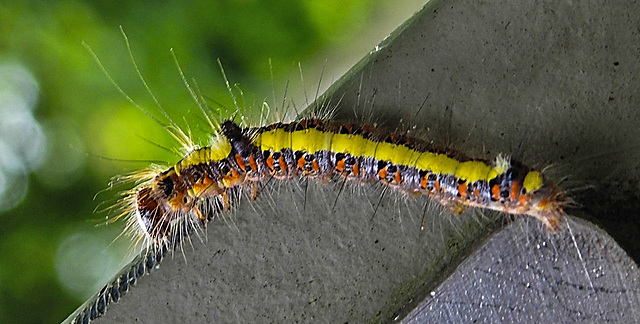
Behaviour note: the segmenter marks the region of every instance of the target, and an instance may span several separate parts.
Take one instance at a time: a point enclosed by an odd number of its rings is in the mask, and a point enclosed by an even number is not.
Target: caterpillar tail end
[[[545,225],[547,233],[554,234],[562,230],[561,221],[566,214],[564,210],[571,202],[570,198],[558,186],[551,182],[550,182],[545,185],[541,191],[544,198],[536,199],[532,211],[534,212],[529,215],[533,216],[539,220]]]
[[[549,234],[555,234],[561,231],[562,229],[561,223],[561,219],[564,214],[561,212],[552,212],[550,213],[545,213],[537,215],[536,214],[536,218],[540,220],[545,226],[546,232]]]

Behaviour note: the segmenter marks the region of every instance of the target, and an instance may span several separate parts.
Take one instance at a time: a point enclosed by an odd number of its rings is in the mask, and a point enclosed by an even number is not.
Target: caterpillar
[[[126,34],[121,30],[135,70],[151,96],[169,122],[165,125],[132,100],[114,81],[89,46],[85,46],[113,85],[135,106],[166,129],[181,145],[186,154],[179,162],[168,168],[153,166],[123,178],[140,184],[133,189],[122,193],[124,197],[115,207],[122,211],[115,219],[125,217],[127,221],[125,232],[131,233],[148,247],[161,248],[175,246],[183,237],[231,207],[244,189],[251,187],[253,199],[257,196],[259,183],[274,179],[288,179],[304,177],[325,182],[339,178],[361,183],[378,182],[411,196],[426,195],[459,215],[466,207],[484,208],[516,215],[526,215],[538,219],[550,233],[560,230],[560,218],[572,201],[554,182],[546,178],[543,172],[499,154],[493,162],[477,158],[471,158],[452,149],[434,146],[430,142],[400,133],[390,133],[375,126],[340,122],[311,114],[291,123],[280,122],[264,126],[242,128],[231,118],[219,123],[212,117],[213,113],[202,96],[197,94],[187,81],[174,54],[174,61],[186,88],[213,131],[212,140],[209,146],[197,146],[189,134],[181,129],[160,105],[144,80],[135,62]],[[240,109],[220,62],[219,63],[228,90],[234,102],[236,110]]]
[[[441,175],[440,190],[433,194],[427,189],[410,190],[408,179],[411,172],[417,172],[420,176],[420,170],[410,170],[413,161],[409,159],[408,164],[400,164],[402,155],[398,152],[391,160],[382,160],[382,155],[377,157],[377,150],[371,155],[359,155],[354,158],[352,153],[348,153],[350,157],[356,161],[347,169],[346,158],[338,159],[338,149],[323,143],[322,152],[329,156],[329,160],[320,160],[310,147],[302,151],[304,156],[314,155],[309,164],[303,164],[312,170],[301,169],[297,163],[288,163],[295,161],[294,140],[292,133],[298,128],[297,123],[315,121],[310,119],[288,124],[271,124],[267,129],[247,127],[243,127],[230,120],[240,132],[241,136],[231,136],[222,131],[222,127],[216,131],[212,146],[199,148],[195,148],[185,156],[183,160],[172,167],[150,169],[143,177],[144,181],[141,185],[128,193],[126,215],[131,222],[131,228],[151,242],[169,242],[174,244],[181,236],[183,231],[188,228],[204,222],[233,206],[238,190],[258,190],[262,184],[276,178],[289,179],[302,176],[310,178],[314,177],[319,181],[324,181],[328,178],[356,182],[374,181],[396,189],[409,195],[427,195],[440,202],[457,212],[466,206],[472,206],[472,197],[467,198],[470,191],[470,180],[460,183],[444,181],[444,179],[456,180],[456,171],[451,174],[434,172],[436,181]],[[517,183],[520,190],[511,190],[514,186],[504,185],[496,180],[498,196],[501,200],[483,200],[479,200],[483,205],[474,207],[484,207],[497,206],[499,211],[510,212],[503,206],[508,205],[521,207],[520,198],[523,194],[522,189],[528,190],[523,195],[528,195],[533,206],[541,207],[540,200],[535,204],[534,192],[540,192],[539,198],[551,200],[541,205],[549,207],[545,210],[538,208],[531,209],[534,217],[542,217],[542,221],[557,218],[556,216],[564,214],[564,206],[568,205],[568,199],[565,194],[544,176],[544,171],[539,171],[503,157],[498,158],[494,161],[482,161],[474,159],[460,157],[458,153],[447,150],[441,151],[434,149],[430,151],[425,143],[415,146],[416,140],[408,141],[404,143],[387,138],[401,135],[381,131],[382,136],[362,136],[364,126],[353,126],[354,132],[335,130],[346,126],[351,125],[322,119],[317,122],[327,126],[319,128],[307,128],[313,132],[318,129],[327,137],[338,137],[343,135],[350,139],[342,144],[355,146],[358,141],[368,141],[376,145],[390,144],[401,150],[411,150],[420,154],[433,154],[442,158],[450,158],[456,166],[469,162],[479,162],[496,171],[495,177],[477,180],[479,184],[485,185],[501,176],[508,182]],[[490,101],[497,106],[501,106],[507,103],[522,106],[522,102],[537,96],[544,99],[544,104],[552,107],[573,104],[574,97],[570,96],[565,100],[556,101],[558,91],[566,92],[568,86],[577,85],[571,83],[559,82],[542,83],[539,71],[552,71],[557,67],[565,66],[564,62],[559,65],[553,60],[548,60],[545,55],[535,56],[531,64],[531,69],[526,68],[522,73],[513,73],[513,77],[502,77],[494,87],[499,94],[503,85],[505,90],[511,89],[508,85],[516,79],[526,79],[526,86],[536,82],[549,86],[533,87],[530,96],[523,95],[522,86],[516,88],[521,92],[513,91],[510,100]],[[586,88],[584,93],[590,95],[579,95],[575,104],[579,106],[586,103],[591,103],[593,99],[597,103],[598,94],[602,95],[610,89],[603,87],[601,91]],[[272,130],[276,136],[284,135],[285,139],[281,142],[281,147],[262,150],[262,135],[270,136]],[[380,169],[386,172],[383,177],[375,173],[361,173],[367,163],[383,162],[384,167]],[[507,53],[506,57],[515,56],[522,51],[512,51],[513,47],[497,52],[496,62],[509,62],[507,72],[513,72],[513,68],[519,64],[512,64],[512,60],[501,61],[500,53]],[[328,168],[320,173],[313,174],[314,166],[313,161],[324,161],[335,162],[327,165],[334,168],[330,172]],[[483,91],[485,87],[474,87],[469,85],[481,83],[483,79],[474,76],[470,82],[462,83],[465,91]],[[457,71],[465,69],[468,65],[445,64],[444,69],[452,69],[451,73],[443,76],[453,76],[458,80]],[[533,182],[542,185],[536,190],[526,185],[533,183],[526,181],[528,174],[537,171],[540,180]],[[249,160],[240,159],[246,167],[240,168],[241,164],[236,160],[237,152],[236,148],[245,148],[249,153]],[[207,173],[208,177],[204,177],[205,173],[189,172],[190,169],[213,170],[213,166],[219,167],[219,174]],[[400,182],[395,182],[395,177],[391,178],[390,174],[398,174],[389,171],[400,166],[405,168],[400,168]],[[462,94],[463,86],[455,82],[450,82],[451,88],[445,87],[444,91],[459,87]],[[513,169],[521,171],[517,175],[507,174],[512,166],[520,166]],[[596,64],[587,66],[605,66],[598,61],[599,57],[594,56],[596,61],[586,61]],[[343,171],[337,170],[337,164],[340,160],[345,163]],[[431,48],[441,48],[446,52],[450,47],[432,44]],[[200,176],[201,183],[189,180],[189,176]],[[464,106],[473,107],[474,100],[463,101]],[[267,161],[270,156],[273,160],[274,169],[272,171]],[[613,95],[609,96],[608,102],[604,99],[604,104],[608,107],[613,99]],[[257,172],[251,167],[251,156],[256,163]],[[497,44],[503,44],[499,40],[504,39],[504,34],[499,34],[500,38],[495,38]],[[410,65],[410,70],[423,71],[420,67]],[[518,200],[512,200],[510,195],[514,192],[518,195]],[[182,194],[183,201],[173,199],[178,198],[178,193]],[[354,174],[353,168],[357,164],[358,175]],[[173,185],[170,191],[168,186],[161,187],[166,183]],[[521,101],[512,99],[518,96],[524,97]],[[616,103],[621,98],[616,90]],[[573,132],[577,127],[564,127]],[[491,94],[482,98],[495,99]],[[524,60],[531,59],[530,55],[524,55]],[[323,170],[321,163],[317,163],[319,170]],[[203,184],[208,179],[212,182],[207,185]],[[552,230],[558,227],[545,225]],[[596,143],[608,143],[605,139]],[[484,63],[484,57],[479,56],[473,58],[481,58]],[[471,59],[464,62],[478,62]],[[528,145],[532,142],[535,146],[535,141],[527,141]],[[480,167],[482,164],[468,164]],[[254,154],[254,149],[258,149],[258,154]],[[437,60],[434,65],[438,65],[441,61]],[[628,92],[630,88],[621,87]],[[127,283],[129,279],[119,281]],[[462,200],[462,193],[467,193]],[[567,144],[560,149],[571,146]],[[405,107],[416,107],[404,104]],[[427,61],[421,57],[419,61]],[[518,213],[518,209],[514,209],[514,213]],[[525,215],[524,209],[519,209]],[[581,125],[576,123],[569,126]],[[532,175],[532,179],[539,178]],[[435,181],[432,188],[436,188]],[[494,118],[501,121],[503,118]],[[589,126],[583,129],[590,130]],[[308,139],[311,143],[311,134]],[[233,124],[228,126],[233,129]],[[273,155],[278,155],[277,160]],[[281,157],[285,160],[282,164]],[[282,170],[285,165],[287,170]],[[448,78],[443,80],[455,80]],[[551,92],[548,96],[546,91]],[[220,168],[224,166],[229,169]],[[504,171],[500,173],[495,170]],[[516,62],[521,63],[517,58]],[[549,151],[544,152],[550,155]],[[216,155],[212,153],[221,153]]]
[[[187,152],[181,160],[169,167],[153,166],[124,178],[138,182],[136,187],[123,193],[124,197],[118,206],[127,222],[127,231],[144,242],[149,253],[144,253],[143,260],[103,289],[96,301],[82,316],[92,319],[102,314],[109,300],[116,301],[137,278],[157,265],[168,250],[172,249],[195,230],[201,229],[208,221],[220,216],[237,204],[241,193],[250,192],[252,198],[257,199],[263,185],[273,180],[310,179],[320,182],[339,181],[359,183],[378,183],[409,196],[428,196],[456,213],[461,213],[466,207],[491,209],[511,214],[531,216],[541,221],[550,233],[560,230],[560,220],[571,201],[563,191],[541,171],[501,155],[492,161],[469,157],[453,149],[435,146],[429,142],[403,133],[389,132],[374,125],[347,123],[325,117],[305,117],[289,123],[280,122],[262,126],[245,126],[231,117],[219,123],[212,121],[199,97],[192,92],[193,98],[203,111],[213,131],[210,145],[198,146],[169,118],[170,124],[166,127]]]
[[[531,216],[542,222],[550,232],[559,231],[561,217],[569,199],[562,190],[539,171],[501,155],[492,162],[467,157],[453,150],[435,147],[425,141],[400,134],[390,134],[373,126],[350,124],[316,118],[309,118],[290,123],[277,123],[261,127],[242,128],[231,120],[222,122],[211,146],[194,149],[172,167],[162,171],[146,181],[130,194],[127,203],[130,208],[129,227],[138,229],[149,243],[171,246],[175,244],[174,240],[186,234],[185,230],[194,228],[194,224],[206,222],[222,211],[230,209],[239,190],[250,187],[255,196],[259,183],[273,179],[288,179],[303,177],[325,182],[341,178],[362,183],[378,182],[411,196],[426,195],[459,214],[468,206]]]

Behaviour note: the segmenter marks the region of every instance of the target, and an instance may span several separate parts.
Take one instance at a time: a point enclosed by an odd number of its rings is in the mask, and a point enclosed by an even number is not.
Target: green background
[[[140,105],[159,117],[159,111],[137,76],[119,28],[123,27],[129,38],[135,59],[145,79],[163,107],[183,127],[188,123],[196,138],[206,143],[207,128],[182,82],[170,52],[172,47],[188,79],[197,81],[197,86],[212,106],[235,110],[216,61],[220,59],[231,82],[236,85],[241,108],[261,108],[263,100],[269,102],[274,117],[281,113],[283,93],[287,92],[289,114],[301,108],[315,97],[318,84],[325,88],[421,6],[421,1],[407,2],[402,10],[378,0],[336,1],[246,1],[193,1],[186,5],[179,2],[77,1],[3,2],[0,6],[0,121],[0,258],[0,322],[60,322],[111,277],[127,261],[128,239],[115,239],[122,229],[121,222],[105,225],[106,218],[115,215],[101,210],[113,203],[124,186],[105,191],[112,176],[126,174],[144,167],[154,161],[175,162],[180,158],[157,146],[176,147],[168,133],[128,102],[109,81],[82,43],[89,45],[121,88]],[[305,81],[300,79],[299,61]]]

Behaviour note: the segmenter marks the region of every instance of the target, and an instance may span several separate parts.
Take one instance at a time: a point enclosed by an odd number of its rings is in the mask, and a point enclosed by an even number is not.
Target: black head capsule
[[[228,120],[221,124],[221,130],[225,137],[228,139],[232,146],[234,151],[238,154],[243,158],[246,158],[250,156],[254,150],[255,146],[251,142],[249,138],[243,134],[242,129],[236,124],[232,121]]]
[[[156,198],[152,197],[152,188],[144,188],[138,191],[136,199],[136,218],[139,226],[147,236],[156,239],[164,237],[168,234],[169,226],[169,219],[165,215],[165,210],[161,206],[161,205]]]

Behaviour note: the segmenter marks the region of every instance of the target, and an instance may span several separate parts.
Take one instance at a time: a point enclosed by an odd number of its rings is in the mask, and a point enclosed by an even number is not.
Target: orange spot
[[[401,183],[402,181],[402,177],[400,171],[396,171],[394,179],[396,183]]]
[[[518,201],[520,205],[524,205],[526,204],[528,199],[526,198],[528,198],[526,194],[523,194],[522,196],[521,194],[518,200]]]
[[[272,170],[274,170],[274,161],[272,155],[268,155],[270,156],[266,159],[266,163],[268,167]]]
[[[320,167],[319,169],[319,165],[318,162],[314,160],[313,163],[313,167],[314,171],[319,171]]]
[[[206,187],[210,185],[213,181],[210,177],[206,176],[204,176],[201,182],[203,186],[205,186]]]
[[[352,170],[354,175],[358,175],[359,173],[359,167],[357,163],[355,165],[354,163]]]
[[[477,187],[474,191],[474,195],[478,198],[480,199],[481,197],[480,192],[478,188]]]
[[[427,177],[426,175],[420,179],[420,184],[422,189],[426,189],[427,185]]]
[[[283,171],[286,171],[288,167],[288,165],[287,165],[285,160],[283,156],[280,156],[279,160],[280,166]]]
[[[546,209],[549,203],[548,199],[544,198],[540,200],[538,204],[538,208],[541,209]]]
[[[345,165],[344,160],[339,160],[341,161],[337,161],[336,166],[336,170],[340,171],[338,172],[343,172],[345,167]]]
[[[195,195],[201,195],[203,191],[207,189],[207,187],[199,183],[195,183],[197,184],[194,184],[193,188],[192,188]]]
[[[173,191],[175,192],[175,196],[169,201],[170,204],[172,209],[180,209],[184,204],[183,198],[185,196],[183,192],[179,191]]]
[[[516,201],[516,200],[518,196],[520,187],[519,182],[515,181],[514,180],[511,187],[510,198],[512,201]]]
[[[304,170],[305,165],[305,161],[304,157],[300,157],[297,162],[297,165],[300,170]]]
[[[458,192],[462,198],[466,197],[468,193],[467,192],[467,186],[466,182],[465,182],[458,185]]]
[[[500,194],[499,196],[500,190],[500,186],[496,184],[491,189],[492,198],[495,200],[500,200]]]
[[[236,154],[235,157],[235,159],[239,167],[244,171],[246,171],[245,166],[246,168],[246,165],[244,161],[240,155],[238,154]]]
[[[440,184],[438,180],[436,180],[435,183],[435,188],[437,192],[438,190],[438,193],[441,189],[441,188]]]
[[[252,154],[249,159],[249,161],[251,168],[253,171],[257,171],[258,167],[257,168],[257,163],[256,163],[254,155]]]
[[[239,182],[243,181],[243,175],[238,172],[237,170],[233,169],[224,177],[225,182],[224,185],[228,187],[234,185]]]
[[[380,170],[379,169],[378,175],[380,179],[386,179],[387,173],[386,167],[384,168]]]
[[[227,193],[226,191],[222,192],[221,194],[223,202],[224,210],[230,210],[230,204]]]
[[[205,176],[202,181],[201,183],[196,183],[193,188],[195,192],[199,194],[210,188],[213,182],[214,181],[210,178]]]
[[[192,209],[194,209],[198,218],[204,221],[208,220],[204,217],[197,206],[197,205]]]

